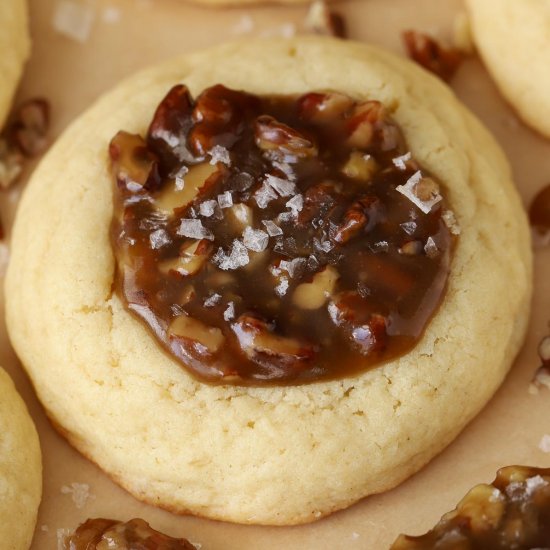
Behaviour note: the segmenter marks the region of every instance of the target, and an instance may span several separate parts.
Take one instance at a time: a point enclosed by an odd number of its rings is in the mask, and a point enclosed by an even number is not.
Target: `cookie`
[[[8,375],[0,368],[0,539],[4,548],[8,550],[27,550],[30,546],[33,536],[42,489],[42,479],[41,456],[38,437],[33,423],[22,400]]]
[[[2,77],[2,86],[0,86],[0,127],[1,127],[10,108],[14,93],[22,73],[24,63],[30,52],[30,42],[27,17],[27,5],[25,0],[5,0],[0,5],[0,49],[3,53],[0,57],[0,73]]]
[[[531,291],[531,256],[528,227],[505,157],[491,136],[440,81],[408,61],[366,44],[311,37],[288,40],[247,40],[188,55],[136,75],[102,98],[71,126],[49,152],[33,176],[20,204],[13,236],[13,251],[6,282],[8,332],[47,412],[68,440],[137,498],[171,510],[234,522],[281,525],[312,521],[400,483],[442,450],[487,403],[510,367],[525,334]],[[376,368],[339,379],[299,385],[244,386],[202,383],[168,355],[114,292],[115,263],[110,238],[113,209],[108,144],[119,130],[144,135],[156,108],[169,89],[180,81],[186,83],[193,97],[216,83],[257,94],[301,94],[317,90],[338,90],[359,100],[377,100],[386,107],[402,130],[414,158],[445,186],[447,198],[461,229],[453,253],[445,298],[413,350]]]
[[[546,69],[550,60],[550,40],[547,30],[550,23],[550,3],[546,0],[467,0],[473,37],[477,48],[485,64],[503,95],[527,124],[547,137],[550,137],[550,100],[547,93],[550,88],[550,78]],[[513,29],[513,40],[509,35]]]

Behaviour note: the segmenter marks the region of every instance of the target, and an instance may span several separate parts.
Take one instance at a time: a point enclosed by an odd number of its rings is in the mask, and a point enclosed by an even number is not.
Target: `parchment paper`
[[[550,247],[536,251],[536,297],[527,341],[503,387],[477,418],[450,447],[413,478],[386,494],[370,497],[347,510],[310,525],[287,528],[240,526],[189,517],[179,517],[136,501],[66,443],[49,424],[7,340],[4,324],[0,321],[0,362],[13,376],[30,409],[40,433],[44,465],[44,496],[39,515],[33,550],[56,549],[58,528],[74,528],[87,517],[144,518],[158,529],[202,544],[202,550],[231,550],[386,549],[400,532],[419,534],[431,528],[443,513],[451,509],[474,483],[492,480],[498,467],[516,463],[549,467],[550,457],[537,447],[543,435],[550,432],[550,390],[541,390],[537,396],[528,393],[529,383],[538,363],[536,348],[541,337],[549,332],[550,308]],[[182,0],[84,0],[96,13],[89,38],[82,44],[57,33],[51,24],[57,0],[30,0],[34,48],[17,100],[43,95],[51,102],[53,139],[100,94],[134,71],[168,57],[250,33],[286,34],[303,24],[306,7],[265,6],[214,10],[197,7]],[[528,204],[536,192],[550,181],[550,143],[525,127],[498,94],[482,64],[474,57],[466,61],[451,84],[459,96],[491,129],[510,158],[524,204]],[[455,16],[462,11],[460,0],[357,0],[337,3],[334,8],[346,17],[350,38],[377,43],[402,54],[400,31],[409,28],[426,31],[450,40]],[[25,180],[2,198],[2,215],[8,234],[18,193],[24,186]],[[74,482],[89,485],[90,497],[81,509],[61,488]]]

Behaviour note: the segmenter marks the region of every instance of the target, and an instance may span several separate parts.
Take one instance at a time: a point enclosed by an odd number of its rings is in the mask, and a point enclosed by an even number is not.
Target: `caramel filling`
[[[297,383],[351,376],[409,351],[417,343],[444,294],[455,226],[439,183],[412,158],[402,133],[382,104],[376,101],[356,101],[338,92],[314,92],[299,96],[256,96],[217,85],[205,90],[194,102],[185,86],[177,85],[161,101],[145,138],[119,131],[110,144],[111,169],[115,180],[112,240],[117,263],[116,290],[128,308],[149,327],[164,348],[200,379],[240,384]]]

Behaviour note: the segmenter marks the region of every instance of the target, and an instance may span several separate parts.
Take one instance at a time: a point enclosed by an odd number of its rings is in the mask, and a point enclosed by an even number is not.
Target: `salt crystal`
[[[278,236],[283,234],[283,230],[272,221],[270,220],[263,220],[262,223],[264,225],[269,236],[273,237]]]
[[[215,200],[209,200],[202,202],[199,206],[199,212],[201,216],[207,217],[211,217],[216,211],[219,207],[219,203]]]
[[[357,289],[361,297],[366,298],[371,295],[371,290],[366,283],[360,281],[357,285]]]
[[[233,302],[229,302],[223,314],[224,320],[227,321],[231,321],[235,316],[235,311],[234,304]]]
[[[286,162],[282,162],[275,159],[272,163],[274,167],[284,173],[288,180],[295,181],[297,176],[294,170],[290,164]]]
[[[399,169],[401,170],[405,170],[407,169],[406,162],[410,160],[412,156],[410,152],[408,152],[405,154],[392,159],[393,164]]]
[[[184,189],[185,184],[184,177],[189,171],[188,167],[184,165],[178,170],[178,171],[175,175],[175,184],[176,190],[180,191]]]
[[[189,214],[193,219],[197,218],[197,213],[194,207],[191,207],[189,210]]]
[[[290,277],[293,278],[298,275],[299,275],[305,266],[308,261],[304,258],[295,258],[291,261],[281,260],[279,266],[283,270],[287,271]]]
[[[249,249],[256,252],[260,252],[264,251],[267,247],[269,240],[269,235],[265,232],[261,230],[256,230],[250,227],[246,227],[244,231],[242,236],[244,245]]]
[[[211,157],[209,164],[213,165],[219,162],[224,164],[228,166],[231,164],[231,160],[229,150],[224,147],[219,145],[215,145],[208,153]]]
[[[108,6],[103,9],[102,15],[102,19],[105,23],[110,24],[114,24],[118,22],[121,18],[121,14],[120,9],[114,6]]]
[[[439,250],[433,238],[429,236],[424,247],[424,251],[425,251],[427,256],[432,259],[438,256],[439,254]]]
[[[213,292],[203,303],[204,307],[205,307],[209,308],[215,306],[220,301],[222,297],[220,294],[214,293]]]
[[[546,434],[541,438],[541,440],[539,443],[539,448],[542,452],[546,453],[550,453],[550,435]]]
[[[58,0],[54,13],[52,24],[54,29],[61,34],[81,43],[85,43],[90,35],[95,16],[93,8],[80,2],[69,0]]]
[[[313,239],[314,247],[317,249],[326,253],[330,252],[333,248],[333,244],[329,241],[328,240],[322,241],[316,238]]]
[[[396,187],[396,190],[405,196],[423,212],[426,214],[430,212],[434,205],[438,203],[442,200],[442,196],[438,194],[428,201],[423,201],[416,196],[415,191],[416,186],[423,178],[421,171],[417,171],[409,178],[404,186],[400,185]]]
[[[289,283],[288,279],[283,277],[284,278],[281,278],[280,282],[275,289],[276,294],[281,297],[285,295],[289,287]]]
[[[187,314],[183,307],[178,304],[172,304],[170,307],[171,311],[174,316],[180,316],[185,315]]]
[[[249,256],[247,248],[245,247],[243,243],[236,239],[233,242],[230,254],[226,254],[222,248],[219,248],[215,255],[213,256],[212,260],[221,270],[234,270],[249,264]]]
[[[179,229],[177,230],[177,234],[186,237],[197,239],[203,239],[214,240],[214,235],[208,228],[204,227],[201,221],[197,219],[185,219],[185,218],[181,220]]]
[[[413,235],[416,230],[417,226],[416,222],[412,221],[408,222],[400,223],[400,227],[409,235]]]
[[[293,182],[286,179],[280,178],[271,174],[268,174],[265,179],[265,183],[275,190],[281,197],[289,197],[296,194],[297,190],[296,186]]]
[[[164,229],[158,229],[150,234],[149,237],[151,248],[155,250],[159,249],[171,242],[170,236],[168,234]]]
[[[279,198],[271,186],[264,182],[260,188],[254,193],[254,197],[259,208],[265,209],[271,201]]]
[[[303,196],[301,194],[297,194],[289,200],[286,204],[286,206],[292,210],[295,215],[296,215],[303,209],[304,199],[303,201]]]
[[[63,485],[61,488],[61,493],[66,495],[70,495],[74,503],[78,509],[82,509],[90,498],[95,498],[90,493],[88,484],[83,484],[74,482],[69,485],[71,486]]]
[[[376,242],[374,245],[374,247],[377,251],[388,252],[389,248],[389,244],[387,241],[383,240],[382,241]]]
[[[449,210],[445,210],[442,214],[442,218],[445,224],[452,234],[457,235],[461,234],[461,229],[457,221],[453,211]]]
[[[250,15],[244,14],[231,29],[232,33],[237,34],[248,34],[252,32],[254,28],[254,21]]]
[[[494,488],[489,498],[490,503],[491,502],[498,502],[504,499],[504,495],[502,493],[498,488]]]
[[[232,195],[230,191],[226,191],[223,193],[218,195],[217,199],[219,205],[221,209],[228,208],[232,206],[233,206],[233,200]]]
[[[284,223],[289,222],[295,219],[297,214],[293,211],[286,211],[288,212],[283,212],[279,214],[276,218],[277,222],[280,223]]]

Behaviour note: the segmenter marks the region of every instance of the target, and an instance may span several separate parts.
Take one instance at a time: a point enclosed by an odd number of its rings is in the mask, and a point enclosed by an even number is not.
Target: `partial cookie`
[[[0,539],[5,550],[26,550],[31,546],[42,489],[42,478],[41,455],[38,437],[33,423],[21,398],[16,391],[12,381],[2,368],[0,371]]]
[[[3,0],[0,4],[0,52],[0,75],[2,75],[2,83],[0,87],[0,129],[10,108],[14,93],[22,73],[24,63],[30,52],[30,41],[28,27],[27,5],[26,0]]]
[[[546,136],[550,138],[550,75],[548,68],[550,61],[550,2],[546,0],[467,0],[473,36],[478,50],[486,65],[502,93],[526,123]]]
[[[70,442],[138,498],[172,510],[243,523],[290,524],[308,522],[345,507],[367,495],[389,489],[419,469],[446,446],[489,400],[505,375],[524,337],[531,293],[531,258],[528,227],[506,160],[493,139],[444,84],[406,60],[365,44],[318,38],[243,41],[183,57],[137,75],[104,97],[66,131],[38,168],[22,199],[14,231],[13,252],[6,283],[9,334],[49,414]],[[448,200],[461,228],[453,256],[446,297],[416,347],[403,356],[370,371],[347,378],[298,386],[248,387],[205,384],[197,380],[166,354],[112,291],[116,265],[111,247],[112,187],[107,146],[119,129],[143,135],[161,98],[178,82],[185,82],[194,97],[216,83],[258,94],[301,94],[315,90],[338,90],[358,99],[383,102],[402,129],[415,159],[446,186]]]

